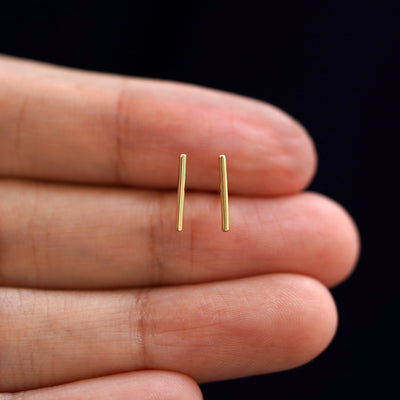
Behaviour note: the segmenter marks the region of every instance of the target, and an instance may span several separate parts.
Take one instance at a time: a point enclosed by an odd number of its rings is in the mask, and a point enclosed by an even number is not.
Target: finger
[[[214,191],[218,189],[218,154],[226,154],[228,162],[229,186],[232,193],[261,194],[282,194],[298,192],[308,184],[315,170],[315,153],[311,140],[300,125],[280,110],[264,103],[225,93],[177,83],[119,77],[105,74],[82,72],[9,58],[0,58],[0,176],[23,177],[81,182],[134,185],[140,187],[170,188],[176,186],[179,153],[188,154],[188,173],[187,184],[189,188]]]
[[[156,192],[39,184],[10,181],[0,183],[0,236],[1,240],[0,285],[22,287],[69,288],[113,288],[146,286],[151,285],[192,283],[235,278],[271,272],[292,272],[310,275],[328,285],[333,285],[346,277],[354,266],[358,251],[357,233],[352,220],[337,204],[320,195],[309,193],[283,198],[237,198],[230,196],[231,231],[223,234],[220,227],[220,201],[217,195],[187,194],[183,231],[178,233],[175,229],[176,194],[172,193],[157,194]]]
[[[117,375],[81,381],[54,387],[46,388],[11,394],[0,394],[0,400],[101,400],[171,400],[194,400],[203,399],[198,385],[191,378],[177,373],[161,371],[140,371],[138,372],[121,374]]]
[[[277,274],[226,282],[135,291],[93,292],[58,292],[4,288],[0,290],[0,341],[2,348],[0,374],[3,378],[0,384],[0,389],[12,391],[52,385],[83,379],[128,371],[148,369],[174,370],[193,377],[197,381],[219,380],[270,372],[291,368],[305,363],[321,352],[331,340],[336,327],[336,310],[330,294],[324,286],[313,279],[297,275]]]

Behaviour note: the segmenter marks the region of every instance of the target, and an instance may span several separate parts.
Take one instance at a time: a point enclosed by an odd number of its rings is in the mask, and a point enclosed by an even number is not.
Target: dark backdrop
[[[399,133],[399,46],[400,0],[388,0],[239,1],[231,0],[170,2],[166,1],[37,1],[1,0],[0,5],[0,52],[81,68],[190,82],[251,96],[273,103],[295,116],[309,129],[319,151],[320,167],[311,189],[327,194],[343,204],[354,217],[361,230],[363,249],[358,268],[349,280],[332,291],[338,305],[340,322],[338,333],[328,350],[308,365],[291,371],[201,386],[206,399],[331,399],[358,397],[373,393],[382,396],[396,390],[399,329],[396,324],[399,313],[399,265],[396,249],[397,232],[387,230],[397,226],[397,211],[389,206],[399,179],[389,174],[398,167],[389,154]]]

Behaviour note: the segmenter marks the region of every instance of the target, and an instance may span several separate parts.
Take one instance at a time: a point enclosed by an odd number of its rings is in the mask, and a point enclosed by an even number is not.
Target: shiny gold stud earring
[[[220,155],[219,158],[220,191],[221,201],[221,209],[222,231],[226,232],[229,231],[229,218],[228,195],[227,173],[226,160],[225,155]],[[183,218],[184,204],[185,192],[186,170],[186,154],[181,154],[179,161],[178,189],[177,194],[177,202],[176,223],[176,227],[177,231],[183,231]]]
[[[186,154],[180,154],[179,165],[178,185],[177,202],[176,226],[177,231],[182,231],[183,227],[183,220],[184,202],[185,192],[186,170],[186,158],[187,158]]]

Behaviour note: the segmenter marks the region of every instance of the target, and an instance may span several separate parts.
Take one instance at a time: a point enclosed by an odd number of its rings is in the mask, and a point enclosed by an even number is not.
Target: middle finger
[[[230,201],[231,229],[229,233],[221,233],[219,196],[210,194],[188,193],[185,209],[183,232],[175,232],[176,193],[45,184],[19,181],[0,181],[0,284],[9,286],[55,288],[114,288],[147,286],[151,285],[192,283],[235,278],[272,272],[292,272],[310,275],[330,286],[343,279],[353,267],[357,253],[356,231],[350,217],[335,203],[319,195],[308,193],[282,198],[269,199],[232,197]]]

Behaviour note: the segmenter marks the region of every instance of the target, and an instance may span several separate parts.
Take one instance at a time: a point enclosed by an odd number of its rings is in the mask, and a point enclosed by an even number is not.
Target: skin
[[[304,191],[316,171],[316,154],[311,139],[303,127],[284,112],[260,101],[184,84],[85,72],[0,56],[0,393],[0,400],[69,399],[201,399],[197,382],[227,379],[284,370],[307,363],[325,349],[334,335],[337,323],[336,308],[328,288],[344,280],[352,272],[359,253],[358,231],[343,207],[319,194]],[[231,229],[230,233],[221,233],[218,187],[218,154],[227,156]],[[183,233],[175,231],[176,188],[179,153],[188,154],[187,191]]]

